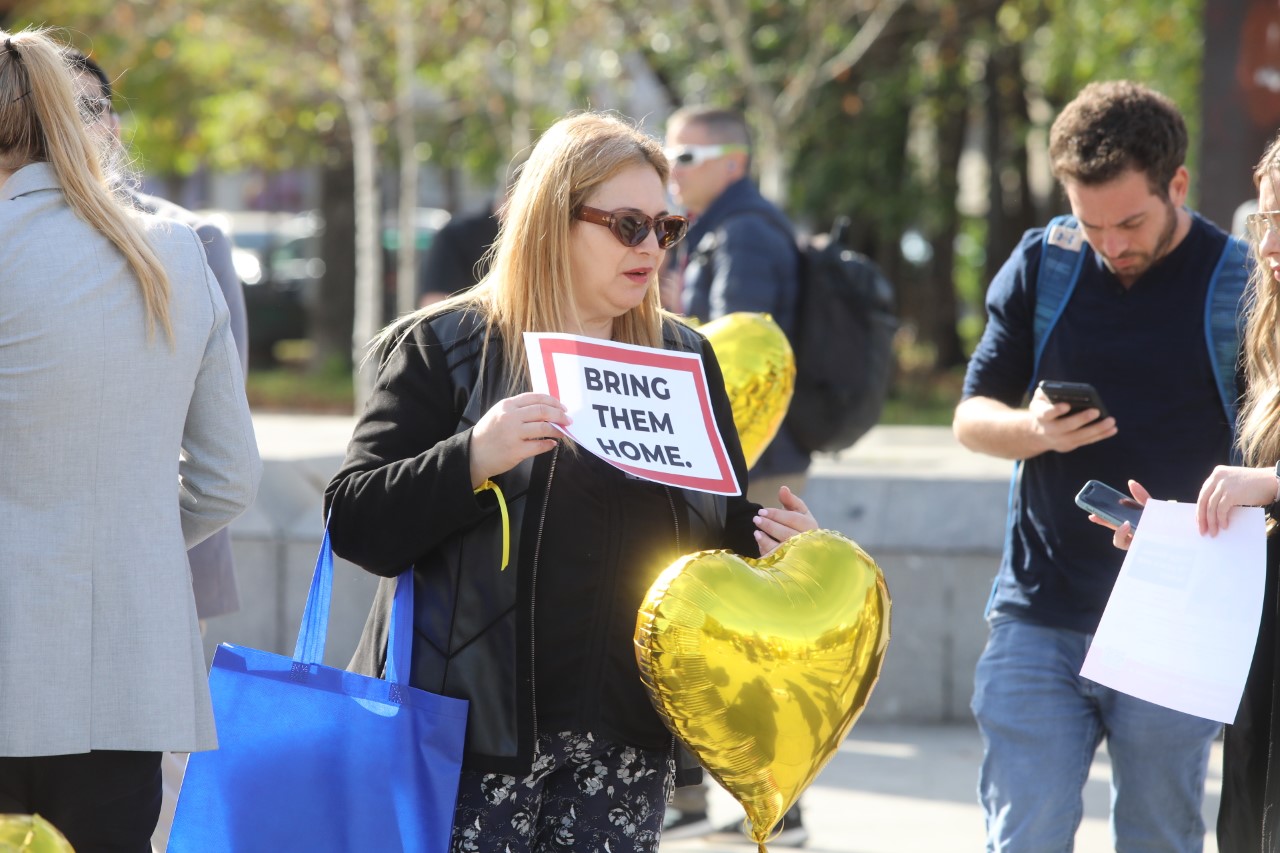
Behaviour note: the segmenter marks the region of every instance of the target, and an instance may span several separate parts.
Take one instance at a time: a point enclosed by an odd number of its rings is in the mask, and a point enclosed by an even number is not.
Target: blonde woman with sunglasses
[[[217,744],[186,552],[239,515],[254,498],[260,464],[226,305],[193,230],[139,214],[113,195],[100,138],[86,129],[84,113],[101,104],[80,104],[64,50],[43,31],[0,32],[0,408],[0,787],[0,813],[40,813],[62,831],[76,849],[147,853],[161,803],[160,753],[213,749]]]
[[[668,164],[658,143],[618,117],[584,112],[562,119],[540,137],[510,194],[488,274],[475,288],[411,315],[382,334],[378,383],[326,495],[334,551],[387,579],[415,566],[415,631],[411,682],[422,689],[471,700],[466,749],[453,831],[455,851],[656,850],[668,794],[676,774],[674,741],[653,710],[640,682],[632,642],[636,611],[657,573],[677,557],[702,548],[727,548],[756,557],[795,533],[818,526],[801,501],[788,494],[782,509],[764,509],[740,496],[727,498],[640,481],[555,438],[569,420],[559,399],[530,391],[522,331],[569,333],[702,355],[717,422],[740,484],[747,476],[720,370],[708,342],[659,307],[657,271],[665,253],[683,237],[687,222],[667,211]],[[382,583],[353,667],[380,674],[392,586]]]

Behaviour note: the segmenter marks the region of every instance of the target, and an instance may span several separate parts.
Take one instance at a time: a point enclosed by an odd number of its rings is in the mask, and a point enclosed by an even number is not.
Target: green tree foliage
[[[1149,83],[1172,97],[1184,110],[1197,149],[1203,0],[645,0],[415,0],[419,84],[416,159],[493,183],[511,156],[570,108],[616,108],[646,68],[660,81],[670,103],[713,103],[744,108],[760,133],[762,163],[795,219],[821,231],[837,213],[854,216],[856,246],[873,255],[900,285],[905,317],[930,361],[944,367],[964,358],[956,323],[980,327],[982,288],[1021,232],[1062,206],[1045,171],[1045,136],[1055,112],[1090,80],[1127,77]],[[18,0],[10,26],[37,21],[70,27],[71,38],[116,71],[134,144],[150,174],[187,174],[198,167],[279,169],[310,164],[338,170],[352,157],[332,15],[337,0]],[[366,99],[384,172],[393,170],[400,154],[389,131],[394,113],[394,0],[370,0],[352,5]]]
[[[1131,0],[1122,4],[1100,0],[1017,0],[1003,4],[997,19],[1001,37],[1013,43],[1028,42],[1026,56],[1031,82],[1039,87],[1054,112],[1070,100],[1083,85],[1094,80],[1133,79],[1148,84],[1172,98],[1181,108],[1193,140],[1200,136],[1200,82],[1202,77],[1204,0]]]

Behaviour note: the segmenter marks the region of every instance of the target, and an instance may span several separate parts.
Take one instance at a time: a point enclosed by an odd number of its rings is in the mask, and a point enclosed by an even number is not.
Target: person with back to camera
[[[231,240],[217,224],[165,199],[143,193],[130,185],[118,188],[138,210],[188,225],[199,236],[208,263],[228,307],[230,327],[242,368],[247,374],[248,364],[248,330],[243,286],[233,265]],[[229,530],[225,528],[189,550],[188,554],[198,617],[202,621],[235,612],[240,608]],[[67,56],[86,105],[85,115],[94,130],[107,134],[112,150],[124,154],[117,144],[120,139],[120,120],[113,107],[113,89],[109,76],[96,61],[79,50],[69,49]]]
[[[180,222],[192,228],[200,239],[208,266],[218,284],[228,308],[229,327],[236,345],[242,370],[248,374],[248,329],[243,285],[233,265],[231,239],[216,223],[164,199],[145,194],[127,182],[114,190],[123,195],[140,211]],[[187,551],[197,615],[202,633],[208,619],[239,611],[240,603],[235,573],[230,530],[224,528]],[[123,157],[120,119],[114,108],[113,86],[106,72],[95,60],[77,49],[67,49],[66,57],[82,97],[83,113],[92,131],[103,134],[110,151]],[[187,756],[167,753],[162,757],[163,800],[160,818],[152,839],[157,850],[165,848]]]
[[[1280,681],[1277,652],[1280,599],[1277,592],[1280,575],[1280,536],[1275,535],[1277,512],[1280,508],[1280,140],[1278,136],[1267,148],[1253,174],[1258,193],[1257,211],[1246,218],[1246,231],[1254,258],[1246,313],[1243,350],[1246,386],[1241,408],[1238,442],[1244,466],[1217,466],[1202,485],[1196,499],[1200,534],[1212,536],[1229,525],[1231,510],[1237,506],[1266,506],[1268,519],[1267,564],[1262,613],[1255,652],[1237,717],[1225,730],[1222,789],[1217,828],[1219,853],[1268,853],[1280,848],[1280,772],[1275,755],[1280,736],[1276,691]],[[1113,533],[1114,545],[1127,550],[1134,532],[1127,523]],[[1130,492],[1143,505],[1151,495],[1138,480],[1129,480]]]
[[[747,476],[720,370],[707,341],[659,307],[656,273],[665,252],[685,234],[686,221],[666,212],[667,163],[657,142],[617,116],[582,112],[557,121],[537,142],[511,193],[490,272],[475,288],[412,314],[383,333],[377,386],[352,436],[345,461],[325,492],[334,551],[386,579],[414,565],[416,627],[411,670],[414,687],[471,700],[466,749],[453,830],[455,851],[656,850],[675,769],[675,742],[654,711],[640,681],[632,639],[637,609],[660,571],[681,555],[711,547],[758,555],[817,523],[800,500],[784,489],[781,509],[639,480],[555,437],[569,418],[556,398],[530,391],[521,332],[559,332],[701,354],[719,430],[741,484]],[[382,671],[392,582],[383,581],[351,667],[366,674]]]
[[[261,468],[226,307],[195,233],[183,225],[142,216],[112,194],[100,138],[90,133],[64,51],[44,31],[0,32],[0,295],[0,345],[6,356],[0,378],[0,454],[5,472],[0,489],[0,812],[41,813],[79,850],[148,851],[161,800],[160,753],[212,749],[216,738],[185,550],[225,526],[252,502]]]
[[[988,323],[968,370],[953,426],[960,443],[975,451],[1020,461],[1013,485],[1005,550],[987,609],[990,636],[976,668],[972,707],[985,747],[979,782],[989,851],[1070,850],[1082,815],[1082,789],[1096,748],[1105,737],[1112,764],[1112,832],[1117,850],[1201,851],[1203,843],[1202,803],[1211,742],[1219,724],[1160,707],[1081,678],[1079,671],[1123,560],[1074,504],[1073,497],[1090,478],[1118,485],[1131,475],[1180,500],[1193,500],[1207,473],[1228,460],[1233,436],[1238,296],[1244,285],[1244,252],[1226,233],[1184,206],[1188,188],[1186,124],[1170,99],[1139,84],[1123,81],[1089,84],[1058,116],[1050,131],[1050,159],[1075,215],[1028,232],[991,284],[987,295]],[[1046,379],[1092,383],[1111,416],[1092,407],[1071,414],[1067,402],[1054,403],[1038,388],[1023,402],[1036,381]],[[1206,342],[1206,320],[1225,321],[1229,338]],[[1236,294],[1224,308],[1215,295],[1229,293],[1228,278],[1237,282]]]

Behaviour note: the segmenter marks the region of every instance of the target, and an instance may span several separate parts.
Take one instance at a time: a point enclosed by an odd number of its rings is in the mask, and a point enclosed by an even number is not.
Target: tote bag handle
[[[332,593],[333,573],[333,558],[327,520],[293,655],[295,665],[323,664]],[[409,676],[413,618],[413,570],[411,566],[396,578],[396,588],[388,627],[388,643],[385,680],[407,685]]]

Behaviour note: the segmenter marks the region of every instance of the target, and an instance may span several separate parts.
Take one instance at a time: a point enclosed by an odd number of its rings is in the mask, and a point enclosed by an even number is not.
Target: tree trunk
[[[325,167],[321,174],[321,212],[324,224],[324,235],[320,249],[325,271],[319,282],[318,294],[309,311],[310,333],[314,346],[312,369],[322,370],[336,363],[349,368],[352,363],[353,320],[355,304],[355,264],[354,175],[353,164],[349,150],[337,165]]]
[[[512,96],[514,101],[511,118],[510,150],[514,152],[527,151],[534,142],[532,126],[535,95],[535,65],[531,52],[530,42],[536,13],[530,0],[517,0],[511,7],[511,34],[516,47],[512,60]]]
[[[985,104],[985,149],[990,172],[988,192],[989,203],[985,249],[984,282],[990,282],[1016,247],[1023,233],[1042,220],[1031,191],[1026,143],[1030,120],[1026,98],[1027,82],[1023,73],[1020,45],[1001,44],[992,46],[986,69],[987,93]]]
[[[409,0],[399,0],[397,7],[396,47],[397,51],[397,115],[396,122],[398,146],[400,150],[400,174],[398,219],[399,235],[397,255],[396,296],[396,313],[403,315],[414,310],[417,300],[417,240],[416,217],[419,169],[416,154],[416,138],[414,122],[414,79],[415,61],[413,41],[413,14]]]
[[[382,264],[380,238],[380,210],[377,177],[377,157],[372,117],[365,99],[365,77],[357,46],[351,0],[336,0],[333,19],[342,76],[340,92],[350,127],[355,181],[354,186],[356,263],[354,323],[351,344],[353,360],[357,367],[355,377],[355,396],[356,412],[361,410],[373,387],[374,365],[361,366],[367,347],[383,325]]]
[[[781,131],[769,110],[756,113],[756,150],[760,192],[768,199],[785,208],[787,204],[789,191],[787,159],[782,149]]]
[[[958,169],[968,126],[969,104],[963,69],[962,34],[953,18],[942,37],[939,49],[941,66],[940,83],[936,97],[937,111],[937,193],[939,212],[939,226],[933,240],[933,259],[928,318],[920,330],[936,352],[935,369],[947,369],[964,363],[965,359],[957,329],[958,313],[954,279],[955,245],[960,215],[955,205],[959,192]]]

